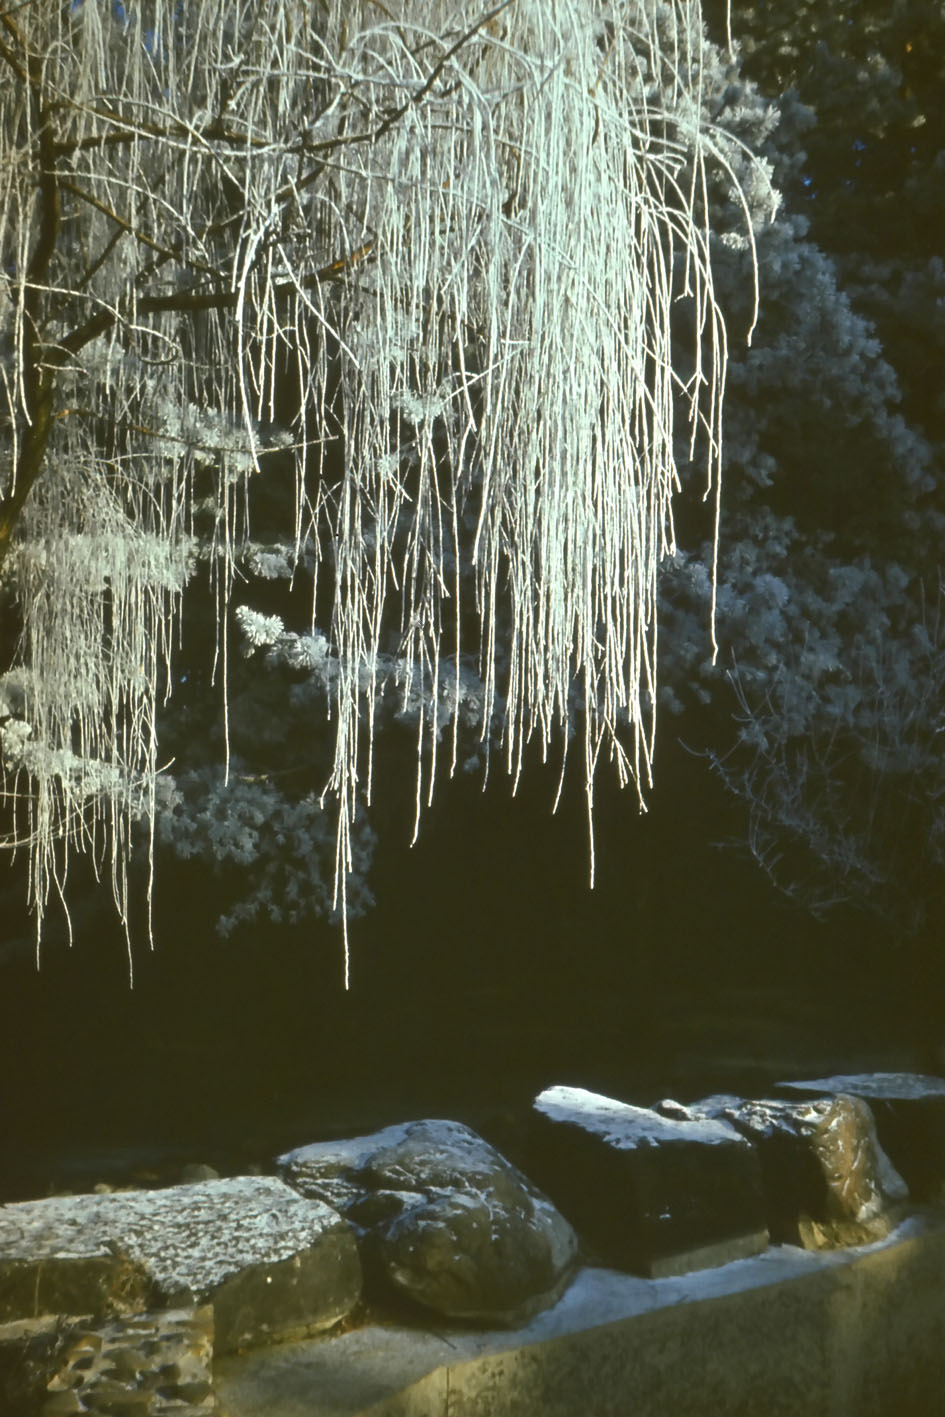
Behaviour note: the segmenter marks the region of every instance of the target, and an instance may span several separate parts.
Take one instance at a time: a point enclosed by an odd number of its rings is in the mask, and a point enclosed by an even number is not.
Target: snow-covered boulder
[[[822,1249],[869,1242],[886,1237],[899,1221],[909,1190],[878,1142],[872,1111],[863,1099],[840,1094],[806,1101],[766,1100],[752,1101],[726,1096],[709,1098],[691,1105],[691,1115],[726,1121],[758,1150],[767,1201],[767,1222],[773,1242],[799,1244],[808,1249]]]
[[[759,1159],[752,1147],[724,1120],[690,1117],[682,1107],[673,1118],[578,1088],[554,1086],[541,1093],[534,1103],[530,1170],[603,1263],[654,1277],[688,1272],[760,1252],[768,1242]]]
[[[303,1198],[276,1178],[252,1176],[170,1187],[164,1190],[59,1197],[0,1206],[0,1322],[48,1313],[71,1315],[136,1313],[148,1308],[212,1304],[217,1351],[224,1351],[311,1333],[331,1326],[351,1311],[360,1296],[361,1276],[356,1240],[348,1224],[329,1206]]]
[[[338,1209],[360,1232],[367,1280],[447,1316],[497,1325],[519,1324],[556,1300],[568,1278],[577,1254],[577,1239],[568,1223],[526,1177],[468,1127],[452,1121],[426,1120],[389,1127],[367,1137],[308,1145],[278,1158],[283,1177],[304,1195],[323,1200]]]
[[[782,1082],[774,1090],[778,1096],[807,1098],[844,1094],[861,1098],[868,1103],[875,1118],[879,1141],[917,1201],[945,1199],[945,1078],[908,1073],[876,1072]]]

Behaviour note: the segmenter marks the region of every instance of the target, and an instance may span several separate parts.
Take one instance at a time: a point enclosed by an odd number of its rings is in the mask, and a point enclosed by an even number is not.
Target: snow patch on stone
[[[233,1275],[255,1264],[275,1264],[313,1246],[325,1229],[342,1222],[327,1204],[301,1197],[284,1183],[272,1177],[238,1177],[173,1187],[165,1190],[49,1198],[0,1206],[0,1253],[7,1259],[35,1260],[44,1257],[86,1258],[118,1251],[141,1265],[166,1294],[185,1290],[202,1297]]]
[[[935,1076],[907,1073],[878,1072],[865,1074],[839,1075],[817,1079],[793,1080],[779,1083],[777,1087],[806,1093],[821,1089],[825,1094],[844,1093],[869,1099],[892,1101],[918,1099],[929,1097],[945,1097],[945,1079]]]
[[[627,1149],[641,1145],[654,1145],[685,1141],[695,1141],[712,1144],[742,1141],[737,1131],[724,1120],[712,1118],[668,1117],[651,1110],[605,1097],[581,1088],[557,1085],[543,1091],[534,1102],[536,1110],[554,1122],[574,1125],[597,1136],[616,1149]]]

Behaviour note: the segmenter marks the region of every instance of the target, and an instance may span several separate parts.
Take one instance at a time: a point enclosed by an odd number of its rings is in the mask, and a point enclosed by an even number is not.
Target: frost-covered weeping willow
[[[153,812],[156,704],[171,682],[167,667],[180,592],[198,555],[209,560],[224,623],[219,646],[225,683],[226,621],[251,489],[275,446],[297,461],[296,553],[314,547],[318,604],[331,603],[327,642],[310,634],[311,668],[325,671],[336,750],[324,797],[337,808],[336,895],[343,906],[354,819],[371,786],[373,730],[381,698],[394,688],[418,727],[417,805],[432,792],[440,739],[453,740],[474,654],[481,686],[476,707],[485,744],[499,742],[516,779],[527,743],[580,738],[589,813],[600,759],[643,790],[651,769],[656,666],[656,565],[673,547],[671,504],[680,446],[706,459],[707,495],[718,495],[726,341],[711,281],[709,190],[733,185],[724,138],[701,115],[702,27],[696,0],[510,0],[483,8],[452,0],[146,0],[122,7],[105,0],[30,0],[0,12],[0,221],[3,409],[13,460],[0,476],[0,573],[23,618],[16,658],[1,684],[6,792],[22,808],[12,836],[32,852],[31,894],[39,920],[51,888],[61,889],[70,847],[108,849],[120,908],[131,822]],[[273,428],[287,365],[303,392],[293,428]],[[252,644],[261,621],[244,610],[240,621]],[[682,364],[677,325],[690,330]]]

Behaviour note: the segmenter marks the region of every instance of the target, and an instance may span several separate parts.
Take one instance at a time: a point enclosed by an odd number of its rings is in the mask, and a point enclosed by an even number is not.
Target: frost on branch
[[[0,107],[0,245],[5,299],[3,410],[16,475],[3,492],[13,525],[6,583],[25,618],[31,615],[22,574],[67,539],[95,536],[80,499],[91,488],[115,509],[109,540],[135,547],[28,628],[16,661],[45,682],[64,659],[82,691],[72,710],[38,689],[27,714],[36,741],[117,767],[127,795],[102,815],[120,876],[132,815],[154,799],[156,708],[173,679],[166,668],[178,596],[196,536],[225,616],[249,528],[245,502],[272,457],[292,460],[297,478],[294,524],[281,530],[294,573],[303,547],[314,547],[313,608],[325,624],[333,757],[323,795],[338,817],[336,900],[343,913],[359,804],[370,789],[376,709],[392,681],[417,729],[418,805],[432,790],[441,740],[455,765],[458,731],[473,690],[484,743],[498,742],[516,779],[529,741],[578,743],[591,818],[594,777],[603,759],[643,794],[651,772],[656,694],[656,565],[672,551],[678,443],[703,462],[709,496],[717,496],[727,341],[712,279],[710,201],[720,196],[730,237],[742,221],[751,263],[753,217],[739,192],[740,145],[707,120],[702,81],[711,57],[695,0],[521,0],[474,12],[458,0],[357,0],[351,5],[159,0],[118,13],[88,0],[68,7],[27,0],[6,17]],[[57,836],[81,845],[90,824],[53,778],[29,788],[41,807],[23,830],[35,849],[34,900],[41,915]],[[276,654],[285,639],[273,616],[238,614],[248,647]],[[290,433],[272,432],[289,375],[298,397]],[[283,577],[284,561],[269,553],[252,573]],[[685,314],[690,340],[683,366],[673,337]],[[59,500],[41,494],[52,468],[62,469]]]
[[[706,53],[698,9],[692,4],[511,4],[472,34],[469,8],[440,0],[423,6],[360,4],[327,22],[331,93],[356,92],[375,142],[347,147],[332,194],[317,210],[353,264],[332,305],[343,399],[344,472],[316,508],[331,545],[334,591],[331,641],[337,659],[335,763],[330,785],[341,812],[341,846],[357,810],[356,786],[369,759],[378,672],[364,685],[362,675],[400,634],[405,693],[429,698],[472,648],[483,685],[483,737],[501,736],[508,770],[517,779],[528,742],[578,741],[590,810],[595,772],[604,759],[642,792],[648,781],[654,733],[656,567],[675,546],[670,501],[677,479],[674,443],[678,413],[717,480],[727,342],[714,298],[704,194],[719,171],[726,191],[735,184],[726,140],[701,117],[701,79]],[[690,310],[693,334],[688,377],[680,376],[671,346],[670,310],[678,299]],[[437,738],[418,715],[418,801],[428,794],[435,768]],[[478,622],[478,643],[466,644],[470,616]],[[399,455],[408,442],[413,456],[406,470]]]
[[[284,632],[284,623],[278,615],[265,616],[245,606],[238,606],[234,612],[234,616],[244,641],[244,653],[251,654],[255,649],[276,644]]]

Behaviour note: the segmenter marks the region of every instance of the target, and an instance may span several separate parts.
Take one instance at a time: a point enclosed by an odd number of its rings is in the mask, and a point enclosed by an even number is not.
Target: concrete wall
[[[678,1280],[643,1280],[607,1271],[584,1271],[558,1306],[517,1333],[501,1334],[374,1328],[222,1361],[216,1381],[224,1417],[533,1417],[795,1417],[945,1417],[945,1225],[928,1219],[905,1225],[890,1241],[855,1252],[815,1256],[785,1249]]]

